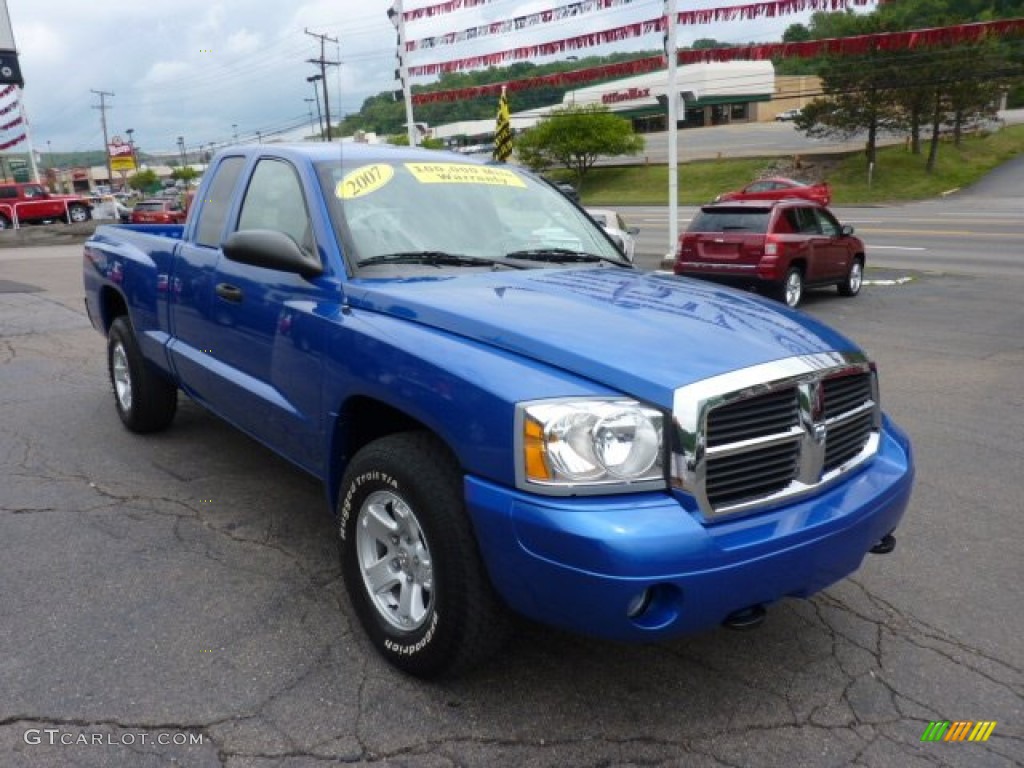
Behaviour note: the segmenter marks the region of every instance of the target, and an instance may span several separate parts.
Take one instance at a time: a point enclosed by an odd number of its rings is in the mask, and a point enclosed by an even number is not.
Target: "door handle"
[[[243,291],[238,287],[225,283],[218,283],[215,289],[217,295],[227,301],[238,303],[242,301],[243,297]]]

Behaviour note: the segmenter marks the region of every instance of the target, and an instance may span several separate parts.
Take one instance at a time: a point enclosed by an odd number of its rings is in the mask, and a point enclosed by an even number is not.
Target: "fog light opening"
[[[652,599],[652,590],[646,587],[644,590],[632,598],[627,605],[626,614],[629,619],[636,619],[643,615],[651,605]]]

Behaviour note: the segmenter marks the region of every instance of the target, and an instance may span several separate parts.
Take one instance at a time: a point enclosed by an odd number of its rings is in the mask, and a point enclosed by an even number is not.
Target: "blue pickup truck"
[[[769,604],[787,597],[806,597],[855,572],[867,552],[888,553],[911,493],[913,468],[909,439],[880,410],[877,368],[853,342],[810,317],[756,296],[689,279],[635,269],[582,209],[545,181],[521,169],[416,149],[321,144],[227,149],[213,160],[184,226],[104,225],[84,246],[84,289],[90,321],[105,336],[116,411],[127,428],[141,434],[169,427],[181,392],[322,481],[336,521],[343,577],[357,617],[377,650],[398,668],[423,678],[459,673],[497,652],[513,612],[572,631],[623,641],[654,641],[717,627],[755,627]]]

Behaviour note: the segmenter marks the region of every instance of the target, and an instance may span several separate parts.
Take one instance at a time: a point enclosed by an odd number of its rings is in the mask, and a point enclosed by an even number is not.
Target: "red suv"
[[[810,201],[793,199],[781,201],[737,201],[705,205],[695,215],[686,232],[680,235],[674,273],[726,283],[765,289],[792,308],[798,305],[806,287],[836,285],[842,296],[855,296],[861,288],[865,263],[865,247],[850,225],[841,225],[828,209]]]
[[[148,199],[141,201],[134,206],[130,217],[131,223],[152,224],[179,224],[184,223],[186,216],[186,211],[177,199]]]

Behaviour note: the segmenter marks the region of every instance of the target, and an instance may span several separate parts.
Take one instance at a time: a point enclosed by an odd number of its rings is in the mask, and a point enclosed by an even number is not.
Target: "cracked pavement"
[[[378,659],[355,626],[340,581],[330,521],[318,483],[184,399],[170,431],[144,438],[125,432],[115,414],[106,376],[104,342],[86,321],[80,297],[80,246],[0,250],[0,345],[0,766],[301,768],[307,766],[707,766],[1008,766],[1024,764],[1024,477],[1024,392],[1023,284],[1014,280],[926,275],[897,289],[867,290],[853,302],[813,293],[805,309],[854,336],[879,361],[884,406],[914,437],[919,470],[915,495],[892,556],[869,556],[856,575],[812,599],[773,606],[762,629],[746,633],[720,631],[650,647],[628,647],[572,636],[522,622],[506,652],[468,679],[430,685],[404,677]],[[988,743],[922,744],[919,737],[930,720],[997,720]]]

